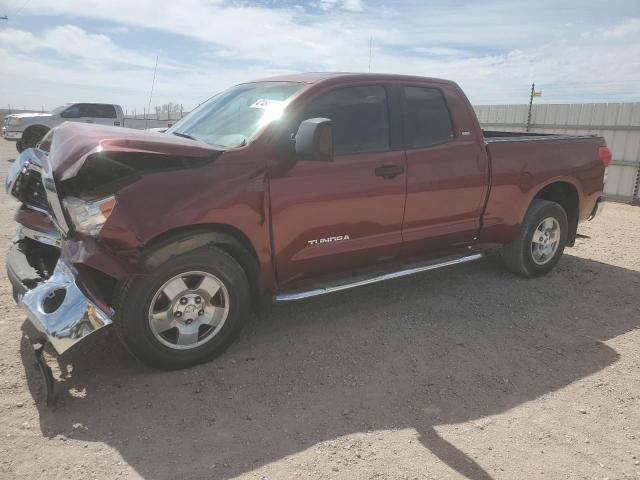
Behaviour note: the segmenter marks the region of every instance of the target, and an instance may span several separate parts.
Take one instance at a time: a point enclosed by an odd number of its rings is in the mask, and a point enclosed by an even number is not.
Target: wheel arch
[[[569,227],[569,231],[567,237],[567,246],[573,246],[575,242],[579,217],[579,193],[577,188],[572,182],[565,180],[557,180],[546,184],[540,188],[530,201],[529,206],[533,200],[540,199],[556,202],[562,206],[566,213]]]
[[[264,288],[260,273],[260,265],[256,251],[248,237],[241,231],[235,227],[223,224],[205,224],[199,225],[179,227],[162,233],[147,242],[142,249],[142,262],[146,269],[153,269],[173,256],[182,254],[209,245],[215,246],[223,250],[234,258],[238,262],[245,272],[250,283],[252,307],[259,316],[265,311]]]

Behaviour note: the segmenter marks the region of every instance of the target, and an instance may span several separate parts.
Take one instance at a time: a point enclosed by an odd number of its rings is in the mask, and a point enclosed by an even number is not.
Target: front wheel
[[[235,259],[224,251],[214,247],[204,247],[188,253],[171,258],[148,275],[134,278],[121,285],[116,294],[114,326],[118,335],[128,349],[139,359],[151,366],[163,369],[178,369],[204,362],[218,355],[231,344],[244,325],[250,304],[248,280],[244,271]]]
[[[566,213],[562,206],[555,202],[535,199],[526,214],[518,234],[513,242],[503,247],[501,254],[505,266],[511,271],[524,277],[533,277],[547,273],[556,265],[563,253],[566,244],[568,229],[568,222]]]

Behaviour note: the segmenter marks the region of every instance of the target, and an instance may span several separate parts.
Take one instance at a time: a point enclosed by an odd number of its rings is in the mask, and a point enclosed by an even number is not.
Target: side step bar
[[[360,277],[356,280],[352,278],[350,282],[346,283],[333,284],[303,291],[302,290],[287,292],[276,294],[273,298],[274,303],[276,303],[299,300],[344,290],[383,281],[415,274],[422,272],[449,266],[479,260],[484,256],[481,252],[474,254],[428,264],[424,264],[372,277]]]

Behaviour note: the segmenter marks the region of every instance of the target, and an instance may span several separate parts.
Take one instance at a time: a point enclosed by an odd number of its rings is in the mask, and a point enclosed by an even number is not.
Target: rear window
[[[113,105],[103,104],[85,104],[83,109],[84,111],[82,116],[97,118],[116,118],[116,113],[115,109]]]
[[[406,86],[404,90],[405,103],[404,107],[405,115],[405,139],[408,148],[420,148],[447,142],[454,138],[452,123],[445,100],[440,90],[435,88]]]

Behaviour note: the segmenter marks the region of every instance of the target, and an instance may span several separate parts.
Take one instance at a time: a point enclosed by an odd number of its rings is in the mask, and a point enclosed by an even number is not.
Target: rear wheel
[[[248,280],[242,267],[227,253],[214,247],[204,247],[188,253],[171,258],[148,275],[135,278],[121,286],[116,295],[114,324],[119,337],[134,355],[151,366],[164,369],[178,369],[204,362],[218,355],[231,344],[244,325],[250,305]]]
[[[517,274],[526,277],[533,277],[547,273],[556,265],[563,253],[567,238],[568,228],[568,222],[565,210],[557,203],[549,201],[535,199],[526,214],[518,234],[512,243],[503,247],[501,254],[504,263],[508,269]]]

